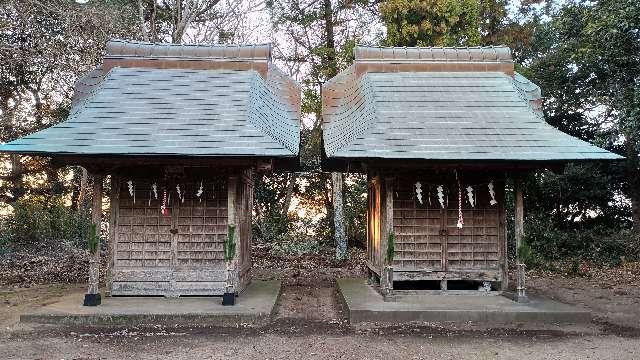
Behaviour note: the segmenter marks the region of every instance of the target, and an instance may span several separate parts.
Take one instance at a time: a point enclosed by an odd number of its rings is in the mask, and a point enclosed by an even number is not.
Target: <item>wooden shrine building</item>
[[[505,180],[510,177],[516,178],[516,241],[521,241],[523,228],[522,190],[519,179],[523,173],[542,168],[561,169],[566,162],[619,159],[619,156],[563,133],[546,123],[542,115],[540,88],[514,71],[510,49],[506,47],[463,48],[382,48],[356,47],[354,64],[326,83],[322,90],[324,155],[323,168],[328,170],[366,173],[369,187],[368,194],[367,265],[372,275],[379,280],[383,295],[408,285],[439,292],[459,289],[506,290],[508,276],[505,204]],[[524,267],[519,265],[518,295],[524,299]]]
[[[255,172],[286,170],[298,165],[300,92],[297,84],[272,64],[270,45],[246,45],[220,46],[153,44],[118,40],[109,42],[103,63],[76,83],[72,109],[66,121],[1,146],[0,151],[29,155],[50,157],[54,165],[79,165],[85,167],[94,177],[93,221],[100,230],[103,178],[110,176],[109,256],[106,289],[107,295],[156,295],[172,297],[187,295],[225,295],[227,304],[250,282],[251,256],[251,219]],[[98,287],[98,268],[100,251],[95,251],[90,270],[90,289],[84,304],[94,305],[100,302]]]

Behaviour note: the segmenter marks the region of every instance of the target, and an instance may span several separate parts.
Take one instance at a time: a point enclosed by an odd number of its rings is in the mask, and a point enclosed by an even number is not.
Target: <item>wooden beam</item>
[[[85,296],[84,306],[95,306],[101,304],[101,299],[99,291],[100,247],[100,236],[102,209],[102,197],[104,176],[100,174],[93,174],[92,210],[91,212],[92,222],[95,227],[97,233],[93,235],[98,236],[98,242],[97,247],[94,253],[90,254],[89,263],[89,285],[87,293]]]
[[[520,176],[516,176],[514,179],[514,192],[515,204],[514,208],[515,220],[515,231],[516,249],[516,253],[518,256],[524,233],[524,209],[523,186],[523,178]]]
[[[516,278],[517,302],[527,302],[525,279],[525,267],[520,256],[520,248],[521,248],[524,235],[524,196],[523,194],[524,180],[522,176],[517,175],[514,179],[514,198],[515,232],[514,230],[516,245],[516,263],[517,271]]]
[[[120,176],[113,174],[111,176],[111,181],[109,219],[109,228],[108,251],[106,289],[105,296],[111,296],[111,290],[113,281],[115,262],[116,240],[119,205],[120,181]]]
[[[501,272],[500,279],[501,291],[508,291],[509,276],[508,248],[506,218],[506,209],[505,198],[506,192],[505,185],[505,181],[499,180],[494,183],[494,191],[496,192],[496,196],[498,209],[498,222],[500,254],[501,264]]]
[[[233,241],[236,245],[236,250],[232,259],[226,262],[226,269],[227,273],[225,287],[225,293],[223,296],[223,305],[234,305],[235,303],[236,284],[238,276],[237,262],[239,230],[237,218],[237,191],[239,179],[238,175],[229,175],[227,183],[227,212],[228,232],[233,228]]]
[[[393,262],[389,263],[387,260],[388,242],[389,236],[393,233],[394,221],[393,222],[394,210],[393,204],[394,198],[394,184],[395,178],[389,177],[384,179],[385,189],[385,206],[384,210],[385,214],[383,221],[383,227],[381,243],[382,244],[381,249],[383,260],[382,262],[383,266],[393,266]]]
[[[181,199],[177,195],[173,197],[169,196],[167,205],[170,209],[171,228],[170,232],[171,246],[171,264],[174,269],[178,269],[178,250],[179,228],[179,220]],[[179,297],[177,281],[174,273],[169,282],[169,288],[165,295],[168,298],[175,298]],[[169,194],[174,189],[167,189]]]
[[[382,219],[382,227],[380,243],[381,243],[380,249],[381,263],[382,267],[381,272],[380,287],[381,291],[384,296],[391,296],[393,291],[393,261],[389,261],[387,258],[387,253],[389,249],[389,238],[393,231],[393,211],[394,185],[395,179],[392,177],[386,177],[383,182],[384,186],[384,216]],[[380,186],[380,190],[382,190],[382,186]]]

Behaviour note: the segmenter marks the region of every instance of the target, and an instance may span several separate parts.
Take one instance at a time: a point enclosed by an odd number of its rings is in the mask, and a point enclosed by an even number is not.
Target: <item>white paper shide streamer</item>
[[[437,188],[437,192],[438,200],[441,206],[441,208],[445,208],[444,195],[444,190],[442,185],[439,185]]]
[[[177,186],[176,184],[176,190],[178,197],[179,200],[184,203],[184,194],[181,190],[179,183]]]
[[[200,184],[199,188],[196,194],[196,195],[199,199],[200,202],[202,200],[201,197],[203,193],[203,181],[201,181]]]
[[[497,203],[496,199],[495,198],[495,194],[493,180],[491,180],[488,185],[488,188],[491,199],[490,201],[490,205],[496,205]]]
[[[469,186],[466,188],[467,192],[468,200],[471,207],[475,207],[475,200],[473,190],[474,190],[472,186]]]
[[[134,184],[132,180],[128,180],[130,181],[127,181],[128,188],[130,196],[133,198],[133,203],[135,203],[135,188]]]
[[[422,185],[420,182],[416,182],[415,185],[415,190],[416,196],[420,204],[423,204],[422,193]]]

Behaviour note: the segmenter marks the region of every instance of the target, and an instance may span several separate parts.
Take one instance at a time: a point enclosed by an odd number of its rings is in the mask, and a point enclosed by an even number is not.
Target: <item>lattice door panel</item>
[[[169,296],[192,295],[219,295],[223,293],[225,276],[223,253],[223,246],[227,233],[227,191],[226,178],[203,183],[203,192],[200,198],[196,196],[201,182],[180,183],[181,197],[177,194],[175,184],[168,186],[168,215],[162,215],[161,209],[164,184],[158,184],[158,200],[152,190],[152,182],[134,179],[135,197],[130,194],[127,179],[122,180],[118,211],[112,289],[113,295],[160,295]]]
[[[485,186],[475,186],[475,207],[471,207],[465,193],[463,199],[463,226],[460,230],[457,226],[458,220],[458,191],[452,191],[449,195],[450,207],[447,212],[446,226],[447,230],[447,270],[498,270],[500,263],[500,235],[499,205],[489,205],[490,198]]]
[[[129,191],[128,185],[124,179],[120,186],[120,192],[118,216],[116,234],[115,264],[116,268],[147,268],[168,267],[172,265],[172,254],[171,245],[172,235],[170,231],[172,226],[170,217],[161,215],[160,208],[162,195],[159,188],[158,199],[156,199],[151,189],[151,183],[134,182],[135,190],[135,200]],[[169,211],[173,211],[173,207],[169,205]]]
[[[178,217],[178,226],[176,264],[180,268],[203,267],[223,269],[224,265],[224,243],[227,236],[227,187],[224,181],[204,182],[202,187],[208,190],[203,195],[201,199],[194,196],[198,190],[200,183],[192,183],[180,184],[186,195],[184,201],[179,204]]]
[[[439,209],[433,198],[429,201],[427,188],[424,189],[424,195],[421,204],[415,193],[414,182],[401,180],[396,183],[394,198],[394,232],[396,236],[394,265],[396,269],[411,270],[443,270],[443,245],[444,241],[442,232],[444,211]]]

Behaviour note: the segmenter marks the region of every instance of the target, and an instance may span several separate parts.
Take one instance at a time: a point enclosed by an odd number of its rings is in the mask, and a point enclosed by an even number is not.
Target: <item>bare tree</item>
[[[323,83],[334,76],[351,62],[351,49],[356,42],[366,41],[371,23],[375,23],[375,19],[369,11],[370,1],[337,1],[325,0],[321,1],[281,0],[272,2],[270,6],[275,32],[276,47],[274,53],[278,62],[301,81],[303,86],[303,112],[307,115],[303,124],[303,133],[304,145],[301,150],[301,161],[311,168],[319,168],[321,150],[321,117],[320,90]],[[333,173],[330,177],[326,174],[315,174],[310,180],[311,184],[307,189],[305,195],[313,199],[322,199],[327,213],[333,216],[334,239],[336,243],[336,259],[343,261],[346,257],[347,242],[343,204],[343,186],[344,178],[342,173]]]
[[[136,0],[138,23],[144,40],[154,42],[162,42],[181,43],[187,40],[192,43],[219,43],[240,42],[250,35],[253,28],[258,25],[248,19],[248,15],[264,10],[265,4],[263,0],[245,0],[241,1],[227,0]]]
[[[130,26],[134,23],[128,15],[131,9],[120,5],[96,4],[82,4],[60,0],[43,1],[33,0],[11,0],[0,5],[0,140],[8,141],[50,125],[63,119],[69,111],[74,83],[79,75],[90,69],[98,62],[107,39],[114,36],[131,36],[132,30]],[[0,174],[0,179],[5,180],[0,188],[0,199],[11,203],[25,193],[46,193],[48,185],[55,186],[62,180],[58,169],[51,167],[45,159],[13,155],[9,156],[3,155],[2,159],[12,165]],[[48,181],[35,186],[24,182],[25,176],[37,173],[45,176]]]

